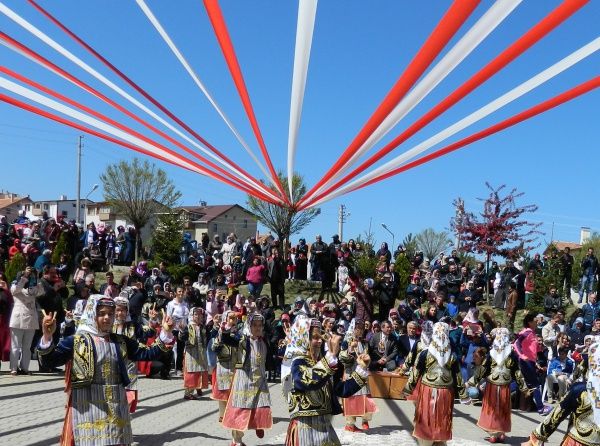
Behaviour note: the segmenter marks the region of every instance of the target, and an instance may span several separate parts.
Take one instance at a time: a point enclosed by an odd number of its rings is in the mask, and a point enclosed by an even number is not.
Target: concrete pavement
[[[218,422],[217,404],[206,396],[198,401],[183,401],[182,378],[174,378],[168,381],[140,378],[140,403],[132,421],[135,441],[144,446],[175,445],[179,446],[198,445],[207,446],[228,445],[230,441],[229,432],[222,428]],[[2,410],[0,414],[0,436],[3,444],[17,446],[47,446],[57,444],[63,422],[65,401],[64,378],[55,374],[40,374],[12,377],[7,373],[8,363],[2,363],[0,378],[0,398]],[[379,411],[374,417],[368,434],[351,434],[342,430],[344,423],[343,416],[334,417],[334,425],[344,445],[410,446],[417,445],[411,435],[414,406],[404,401],[384,400],[376,399]],[[455,410],[452,446],[471,446],[486,444],[483,440],[485,435],[476,425],[481,406],[458,406]],[[243,439],[247,445],[283,445],[288,421],[288,413],[282,398],[279,384],[271,384],[274,422],[273,429],[261,440],[251,431]],[[523,441],[542,418],[536,413],[513,411],[513,431],[509,439],[511,444],[518,444]],[[547,445],[559,445],[563,435],[558,431]],[[565,422],[561,427],[564,434]],[[32,361],[33,371],[36,364]]]

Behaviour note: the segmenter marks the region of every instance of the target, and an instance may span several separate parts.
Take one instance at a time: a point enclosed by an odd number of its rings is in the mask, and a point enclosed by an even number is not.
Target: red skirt
[[[137,366],[139,373],[143,374],[147,377],[149,377],[151,372],[151,367],[152,361],[137,361]],[[146,343],[147,346],[151,346],[156,338],[154,337],[149,337]]]
[[[415,403],[418,399],[419,391],[420,391],[421,379],[419,378],[412,393],[409,395],[408,395],[406,399]]]
[[[271,429],[273,424],[271,409],[270,407],[259,407],[254,409],[238,408],[231,406],[229,400],[224,415],[222,424],[223,428],[242,431],[263,429],[261,430]]]
[[[481,414],[479,419],[477,425],[486,431],[492,433],[498,432],[505,433],[511,431],[511,406],[510,385],[504,385],[500,386],[487,382],[485,389],[483,399]]]
[[[135,413],[139,399],[138,401],[138,391],[136,390],[131,390],[127,389],[126,392],[127,401],[129,406],[129,412],[131,413]]]
[[[453,389],[448,388],[433,388],[421,383],[415,410],[414,427],[413,435],[418,439],[430,441],[447,441],[452,439],[452,416],[454,401]]]
[[[183,375],[184,388],[191,389],[208,389],[208,371],[200,372],[186,372],[184,367],[184,377]]]
[[[373,413],[377,412],[377,408],[373,400],[370,395],[355,395],[348,398],[343,398],[343,412],[345,417],[350,416],[357,417],[361,417],[369,413]]]
[[[584,444],[574,439],[568,435],[565,435],[565,436],[560,446],[585,446]]]
[[[225,390],[220,390],[218,389],[216,373],[216,367],[212,372],[212,380],[211,399],[219,401],[227,401],[229,397],[230,391],[229,389]]]

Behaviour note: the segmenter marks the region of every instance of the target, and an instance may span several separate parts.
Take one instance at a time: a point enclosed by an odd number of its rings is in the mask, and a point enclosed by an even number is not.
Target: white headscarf
[[[502,366],[506,360],[510,355],[512,350],[512,346],[510,342],[510,331],[506,328],[495,328],[491,334],[495,336],[493,343],[491,347],[490,354],[491,358],[495,361],[498,366]]]
[[[436,322],[433,327],[433,333],[431,341],[428,347],[428,352],[433,356],[434,356],[440,366],[444,367],[450,358],[451,354],[451,349],[449,337],[449,325],[443,322]]]
[[[429,346],[432,338],[433,330],[433,326],[434,326],[433,322],[428,320],[429,321],[424,321],[421,326],[421,332],[420,341],[425,347]]]
[[[262,314],[258,313],[255,312],[248,315],[243,330],[243,334],[247,336],[252,336],[251,329],[252,322],[255,320],[262,320],[264,324],[264,317]]]
[[[311,319],[305,314],[302,313],[297,315],[290,329],[290,333],[288,337],[286,350],[283,358],[290,361],[296,357],[305,356],[310,349],[310,337]]]
[[[594,342],[589,348],[588,365],[587,391],[592,407],[595,424],[600,426],[600,337],[596,336]]]
[[[113,299],[100,294],[94,294],[89,297],[80,319],[76,332],[76,334],[87,333],[93,336],[97,336],[101,337],[108,336],[109,332],[103,332],[98,329],[96,319],[97,307],[103,305],[115,307],[115,304]]]

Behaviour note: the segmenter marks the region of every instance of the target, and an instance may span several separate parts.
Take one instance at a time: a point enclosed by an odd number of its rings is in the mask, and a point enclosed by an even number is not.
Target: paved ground
[[[217,421],[217,403],[205,397],[198,401],[184,401],[181,377],[167,381],[145,379],[140,380],[141,403],[133,419],[133,429],[136,441],[142,446],[178,445],[227,445],[230,437]],[[8,363],[2,363],[0,378],[0,435],[3,444],[18,446],[47,446],[57,444],[63,420],[65,399],[62,376],[41,374],[13,377],[7,374]],[[342,416],[335,417],[334,424],[344,445],[398,445],[416,445],[410,434],[412,430],[413,405],[404,401],[376,400],[380,411],[371,424],[372,430],[367,434],[350,434],[340,430],[344,423]],[[480,410],[479,406],[457,406],[455,410],[454,425],[455,440],[451,444],[469,446],[483,444],[484,433],[475,426]],[[280,393],[280,386],[272,383],[271,390],[273,406],[274,428],[260,441],[253,432],[248,433],[244,439],[247,445],[283,445],[288,421],[287,412]],[[523,413],[516,410],[513,414],[513,432],[509,442],[516,445],[525,440],[529,433],[542,418],[536,413]],[[563,435],[556,433],[549,445],[558,445]]]

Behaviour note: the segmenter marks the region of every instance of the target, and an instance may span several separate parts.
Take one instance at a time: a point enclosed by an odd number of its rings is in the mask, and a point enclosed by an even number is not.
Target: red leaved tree
[[[538,230],[542,223],[532,223],[522,219],[523,215],[537,211],[537,205],[518,206],[516,201],[525,194],[514,189],[506,193],[504,184],[496,189],[486,182],[486,187],[490,190],[488,198],[478,198],[483,204],[483,212],[476,214],[472,212],[467,212],[463,200],[459,198],[453,201],[456,211],[456,217],[450,221],[450,225],[459,238],[459,250],[464,252],[486,254],[486,272],[488,272],[490,259],[494,256],[498,256],[508,259],[514,259],[539,246],[534,244],[537,236],[544,234]]]

